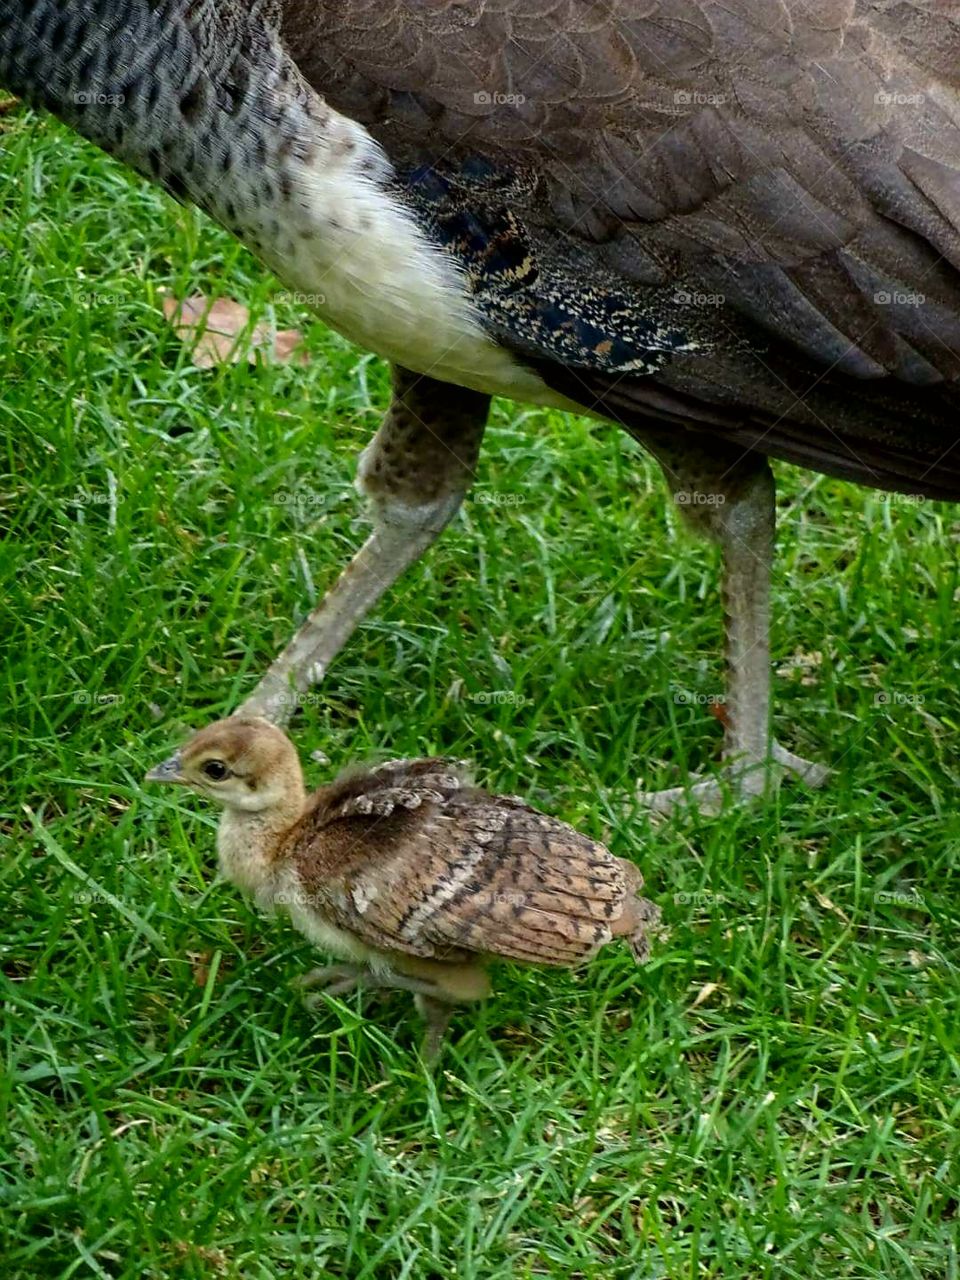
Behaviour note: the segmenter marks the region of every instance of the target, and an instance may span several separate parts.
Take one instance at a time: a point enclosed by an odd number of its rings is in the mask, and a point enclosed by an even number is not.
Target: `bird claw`
[[[812,789],[820,788],[829,780],[832,771],[826,766],[816,762],[809,761],[802,757],[790,752],[774,740],[771,749],[771,756],[774,764],[778,766],[788,775],[794,777]]]
[[[313,988],[319,988],[322,993],[328,995],[340,995],[355,989],[394,991],[408,991],[433,1003],[443,1004],[442,990],[434,982],[395,972],[375,972],[365,967],[350,965],[332,965],[317,968],[295,978],[290,985],[299,990],[308,992]],[[320,995],[307,995],[304,1003],[310,1002],[309,1007],[317,1007],[320,1002]]]
[[[340,965],[317,967],[294,979],[291,985],[298,990],[308,992],[317,987],[325,995],[335,996],[348,993],[361,983],[363,976],[362,970],[358,966]],[[318,994],[306,994],[303,1001],[305,1007],[310,1010],[316,1009],[322,1002],[322,996]]]
[[[416,1005],[427,1024],[420,1050],[421,1057],[428,1066],[434,1065],[440,1053],[444,1036],[454,1010],[454,1004],[441,997],[440,990],[435,984],[412,977],[398,974],[377,974],[359,966],[331,965],[314,969],[294,979],[292,985],[305,993],[302,1002],[305,1009],[313,1013],[323,1006],[326,997],[346,994],[358,988],[377,990],[404,990],[413,992]],[[312,993],[310,988],[320,988]]]
[[[693,782],[686,785],[657,791],[637,790],[637,800],[641,806],[656,815],[667,816],[686,806],[694,807],[705,816],[716,816],[722,811],[731,785],[738,799],[746,799],[739,784],[742,780],[728,776],[722,779]]]
[[[655,814],[668,815],[685,806],[696,807],[704,816],[715,816],[722,812],[728,801],[738,804],[749,803],[764,796],[771,787],[776,787],[784,774],[790,775],[812,788],[818,788],[828,780],[831,772],[827,767],[807,760],[790,752],[775,741],[771,744],[769,761],[743,761],[725,766],[718,778],[690,782],[686,785],[659,791],[638,791],[637,798],[640,804]]]

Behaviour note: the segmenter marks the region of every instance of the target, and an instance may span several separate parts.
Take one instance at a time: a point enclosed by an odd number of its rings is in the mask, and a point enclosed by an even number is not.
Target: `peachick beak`
[[[149,770],[145,776],[146,781],[166,783],[182,783],[186,781],[182,773],[182,759],[180,753],[176,753],[171,757]]]

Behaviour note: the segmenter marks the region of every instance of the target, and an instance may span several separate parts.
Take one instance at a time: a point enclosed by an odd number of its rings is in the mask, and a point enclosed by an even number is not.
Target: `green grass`
[[[498,403],[474,496],[449,532],[354,639],[296,725],[298,747],[332,760],[441,751],[471,757],[487,785],[523,793],[639,862],[672,929],[645,970],[614,948],[576,976],[502,968],[488,1004],[459,1018],[434,1079],[420,1067],[409,998],[358,998],[308,1016],[289,989],[313,955],[285,923],[263,920],[214,874],[214,815],[191,799],[143,789],[140,778],[188,729],[233,708],[364,534],[365,517],[352,489],[353,465],[387,400],[386,369],[281,302],[279,286],[228,238],[52,125],[22,113],[0,121],[6,183],[0,196],[0,420],[3,430],[3,727],[9,744],[2,821],[4,1072],[0,1086],[0,1250],[4,1277],[479,1278],[958,1277],[958,762],[960,651],[956,629],[960,512],[942,505],[902,503],[782,467],[780,553],[776,573],[777,733],[789,745],[836,767],[830,786],[816,795],[787,785],[766,807],[713,820],[686,813],[656,828],[631,800],[636,778],[661,787],[716,759],[720,729],[700,703],[721,689],[717,553],[682,532],[654,467],[615,429]],[[311,366],[195,370],[159,312],[160,290],[225,292],[281,325],[306,325]]]

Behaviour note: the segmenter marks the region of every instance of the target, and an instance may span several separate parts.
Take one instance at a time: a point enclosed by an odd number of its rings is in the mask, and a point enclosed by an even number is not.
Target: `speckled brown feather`
[[[457,962],[473,955],[560,966],[584,962],[615,937],[627,937],[639,959],[646,955],[647,933],[659,915],[654,905],[637,897],[643,880],[635,866],[611,855],[605,847],[513,797],[492,796],[470,785],[460,762],[428,759],[392,762],[371,771],[352,772],[314,795],[308,811],[277,850],[277,858],[294,864],[308,898],[325,918],[376,949]]]
[[[498,958],[546,966],[577,966],[615,938],[627,941],[638,963],[646,960],[660,911],[640,894],[643,882],[638,868],[563,823],[534,810],[517,797],[492,795],[475,787],[463,762],[441,758],[395,760],[367,769],[352,769],[308,797],[296,749],[284,733],[261,717],[239,715],[209,725],[147,774],[148,781],[188,786],[223,806],[217,839],[220,873],[251,896],[265,911],[283,910],[306,938],[347,963],[310,971],[299,983],[337,995],[361,986],[412,991],[428,1024],[424,1052],[434,1057],[454,1005],[489,995],[488,961]]]

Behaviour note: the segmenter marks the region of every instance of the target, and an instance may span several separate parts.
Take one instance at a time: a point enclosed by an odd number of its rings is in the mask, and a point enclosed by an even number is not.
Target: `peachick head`
[[[187,786],[229,808],[253,813],[284,807],[293,799],[300,799],[303,794],[301,767],[294,747],[282,731],[262,717],[235,716],[215,722],[196,733],[180,750],[147,773],[145,780]]]

